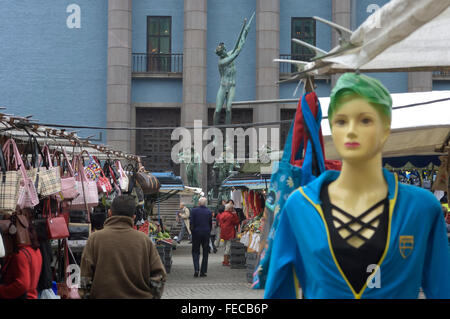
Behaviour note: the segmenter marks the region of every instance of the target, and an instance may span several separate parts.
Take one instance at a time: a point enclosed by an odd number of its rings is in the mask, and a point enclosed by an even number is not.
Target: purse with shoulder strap
[[[161,185],[159,181],[155,176],[150,173],[142,172],[137,172],[136,175],[136,180],[145,195],[158,193],[159,189],[160,189]]]

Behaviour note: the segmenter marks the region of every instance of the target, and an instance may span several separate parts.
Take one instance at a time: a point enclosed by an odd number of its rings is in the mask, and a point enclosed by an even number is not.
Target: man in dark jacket
[[[212,226],[212,212],[206,207],[207,201],[206,197],[201,197],[198,202],[199,206],[195,208],[191,211],[190,222],[191,231],[192,235],[192,252],[194,267],[194,277],[198,277],[200,271],[200,277],[206,277],[207,272],[208,260],[209,246],[210,234]],[[202,247],[202,260],[201,269],[199,269],[200,247]]]

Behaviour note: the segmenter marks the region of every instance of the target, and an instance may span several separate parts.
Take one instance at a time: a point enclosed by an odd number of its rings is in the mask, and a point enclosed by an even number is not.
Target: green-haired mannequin
[[[389,93],[380,82],[367,76],[351,73],[343,74],[332,92],[330,100],[330,107],[328,112],[333,141],[336,148],[342,159],[342,170],[339,176],[329,187],[329,194],[331,203],[346,211],[355,218],[385,197],[388,190],[388,186],[382,172],[382,149],[390,133],[391,112],[392,102]],[[348,243],[356,247],[362,244],[361,239],[355,237],[349,239]],[[370,229],[361,230],[361,235],[369,239],[375,232]],[[369,215],[376,216],[382,212],[383,207],[378,207]],[[333,214],[341,215],[338,211],[333,211]],[[339,216],[342,220],[346,220],[345,216]]]

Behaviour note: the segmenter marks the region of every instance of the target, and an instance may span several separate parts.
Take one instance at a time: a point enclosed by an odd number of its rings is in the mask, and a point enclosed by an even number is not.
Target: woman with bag
[[[0,286],[0,299],[37,299],[38,295],[37,288],[42,267],[42,256],[36,240],[26,240],[26,242],[22,244],[17,242],[14,235],[9,236],[12,241],[11,243],[14,248],[8,249],[8,253],[5,259],[4,265],[0,271],[1,275]],[[24,231],[31,233],[30,229],[28,228]],[[34,227],[29,222],[28,227]],[[22,215],[21,217],[26,217]]]
[[[221,229],[220,234],[220,238],[224,240],[224,244],[225,248],[223,266],[230,266],[231,240],[236,237],[236,226],[240,224],[239,218],[231,203],[227,203],[225,206],[225,211],[218,216],[217,218],[220,224]]]

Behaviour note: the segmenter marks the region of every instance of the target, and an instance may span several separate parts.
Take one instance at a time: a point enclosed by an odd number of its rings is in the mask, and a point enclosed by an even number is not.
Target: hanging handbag
[[[21,209],[27,208],[31,208],[39,204],[39,200],[35,185],[26,172],[25,167],[15,141],[10,139],[5,142],[3,148],[3,152],[5,156],[8,160],[7,165],[12,163],[10,162],[13,158],[14,160],[16,170],[19,170],[22,176],[20,183],[18,200],[17,201],[17,206]],[[11,146],[13,149],[13,154],[10,159],[9,155]]]
[[[5,236],[9,236],[15,244],[16,248],[18,244],[23,245],[31,245],[31,240],[29,232],[29,222],[26,216],[18,214],[16,212],[8,216],[8,219],[0,220],[0,232]]]
[[[86,151],[86,154],[87,152],[89,158],[89,162],[85,169],[86,178],[89,180],[97,181],[97,180],[100,176],[101,168],[100,166],[90,154]]]
[[[67,240],[65,240],[64,243],[65,258],[64,259],[64,282],[57,283],[57,294],[63,299],[81,299],[81,298],[78,292],[78,287],[71,282],[67,282],[71,279],[69,271],[68,273],[69,265],[69,257],[68,252],[70,252],[73,259],[76,265],[76,260],[70,248]]]
[[[29,178],[33,181],[38,195],[42,197],[47,197],[58,193],[61,189],[61,185],[59,168],[53,167],[47,145],[42,150],[35,136],[31,135],[25,127],[24,129],[29,137],[29,141],[28,145],[32,156],[32,167],[27,172]],[[45,150],[47,150],[48,156],[45,156]]]
[[[135,174],[137,183],[138,183],[142,190],[144,194],[148,195],[149,194],[154,194],[158,193],[161,186],[160,182],[159,181],[155,176],[150,173],[142,172],[138,172]]]
[[[91,233],[91,224],[87,223],[69,223],[69,231],[70,237],[69,235],[69,240],[87,240],[89,237]]]
[[[22,177],[20,172],[16,170],[11,171],[7,171],[7,167],[6,162],[2,148],[0,148],[0,164],[1,168],[0,181],[0,212],[5,213],[11,213],[15,211],[17,205],[20,185],[20,181]]]
[[[98,163],[99,171],[99,175],[97,181],[97,185],[98,193],[102,193],[109,194],[112,190],[112,186],[110,182],[109,178],[107,178],[105,174],[101,168],[100,163],[96,162]]]
[[[39,176],[39,181],[37,190],[38,194],[42,197],[46,197],[57,194],[62,190],[61,180],[60,173],[60,168],[56,166],[54,167],[51,160],[49,148],[46,144],[42,150],[42,154],[43,158],[42,160],[45,167],[40,167],[38,172]],[[35,140],[36,147],[39,148],[39,144]]]
[[[116,166],[118,170],[119,174],[119,185],[122,192],[127,192],[128,190],[129,185],[129,181],[128,177],[122,167],[122,165],[120,161],[118,160],[116,160]]]
[[[85,173],[84,167],[82,161],[82,153],[78,156],[74,156],[74,165],[78,168],[76,177],[77,191],[81,194],[72,201],[71,210],[85,210],[89,212],[89,208],[97,206],[99,201],[98,194],[97,185],[95,181],[87,179]]]
[[[68,238],[69,236],[69,232],[67,224],[65,218],[62,216],[52,216],[51,210],[51,206],[50,199],[46,201],[44,210],[46,210],[47,216],[47,217],[48,239],[61,239]]]
[[[263,244],[258,267],[253,276],[252,289],[264,289],[270,264],[270,259],[273,239],[278,225],[280,213],[290,194],[299,187],[312,181],[318,176],[325,171],[325,162],[323,154],[323,148],[321,148],[320,130],[322,115],[319,101],[315,92],[305,93],[299,102],[294,122],[293,121],[286,140],[281,161],[274,163],[270,184],[265,204],[265,225],[261,240]],[[302,167],[293,165],[303,156]]]
[[[67,165],[67,173],[61,175],[61,191],[56,198],[60,201],[71,201],[79,196],[79,193],[77,189],[77,184],[74,175],[74,171],[72,166],[69,160],[66,152],[64,148],[62,148],[63,159],[61,163],[61,168],[64,167],[64,160]]]

